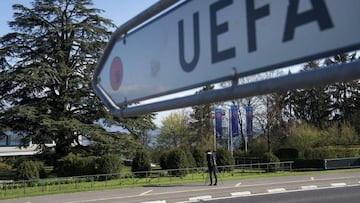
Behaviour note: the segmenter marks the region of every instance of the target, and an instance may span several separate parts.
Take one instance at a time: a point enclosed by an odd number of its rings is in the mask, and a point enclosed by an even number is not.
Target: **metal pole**
[[[216,117],[215,112],[215,110],[216,106],[213,111],[214,115],[213,124],[214,133],[212,134],[214,134],[213,141],[213,150],[216,151],[216,128],[215,115]]]
[[[336,82],[344,82],[354,80],[360,78],[360,60],[346,64],[336,65],[329,67],[284,76],[250,83],[241,85],[237,85],[227,88],[203,92],[193,95],[158,102],[120,109],[116,109],[113,113],[115,116],[126,117],[136,116],[142,114],[146,114],[154,112],[180,108],[191,106],[223,101],[267,94],[275,92],[280,92],[300,88],[308,88],[321,85],[330,84]]]
[[[228,122],[229,130],[228,130],[230,138],[230,150],[232,156],[233,154],[233,146],[232,131],[232,121],[231,123],[232,116],[231,107],[229,110],[229,114],[228,118],[229,118]]]

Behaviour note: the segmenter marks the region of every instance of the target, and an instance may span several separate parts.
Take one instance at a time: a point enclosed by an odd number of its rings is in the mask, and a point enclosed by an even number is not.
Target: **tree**
[[[331,113],[330,120],[340,123],[342,122],[349,121],[351,122],[355,112],[360,110],[360,80],[356,80],[348,82],[339,82],[332,84],[328,86],[327,93],[331,99],[330,108]],[[344,54],[340,54],[330,58],[327,58],[324,63],[326,66],[330,66],[338,64],[342,64],[350,62],[356,60],[356,53],[351,54],[345,53]],[[357,123],[353,123],[355,127]]]
[[[257,122],[260,127],[261,131],[265,138],[267,143],[267,152],[272,152],[273,148],[277,148],[281,146],[286,138],[286,135],[288,130],[286,126],[287,125],[284,119],[283,112],[284,106],[283,101],[284,95],[280,93],[272,93],[264,96],[260,96],[264,109],[260,110],[260,113],[255,114],[255,118]]]
[[[199,146],[206,147],[209,149],[212,148],[214,140],[213,138],[214,134],[213,129],[214,129],[213,122],[213,108],[214,110],[213,104],[206,104],[202,105],[197,105],[192,107],[193,111],[190,115],[191,118],[189,124],[189,128],[192,134],[193,142],[195,146]],[[209,85],[204,87],[198,92],[195,94],[199,94],[202,92],[211,90],[215,87],[213,85]]]
[[[330,105],[330,96],[326,93],[327,89],[326,85],[307,89],[302,89],[290,90],[288,101],[290,103],[292,112],[295,118],[306,121],[320,128],[324,128],[328,125],[329,117],[330,109],[329,111]],[[319,61],[311,61],[304,65],[304,69],[301,71],[307,71],[320,68]]]
[[[77,150],[92,149],[82,147],[78,139],[79,135],[85,136],[99,147],[106,147],[105,143],[109,144],[122,140],[123,134],[106,132],[103,125],[97,121],[102,120],[106,125],[115,124],[123,127],[131,132],[143,132],[143,126],[137,128],[137,123],[151,123],[152,115],[143,116],[127,120],[113,118],[94,94],[91,84],[92,73],[107,41],[112,33],[108,29],[115,27],[111,21],[100,16],[101,10],[93,8],[91,0],[35,0],[30,8],[19,4],[13,5],[14,12],[14,20],[8,23],[14,32],[7,34],[0,39],[1,52],[0,87],[1,103],[0,116],[2,128],[25,135],[24,143],[30,140],[36,143],[44,144],[45,140],[53,140],[57,143],[55,148],[57,158],[63,157],[72,151]]]
[[[148,152],[144,150],[139,150],[141,151],[136,152],[134,157],[133,160],[131,170],[133,172],[150,171],[151,169],[151,161],[150,156]],[[140,174],[142,173],[136,175],[143,176],[146,174]]]
[[[160,149],[166,149],[170,148],[183,146],[187,146],[191,145],[189,138],[188,126],[187,123],[188,119],[187,119],[185,114],[179,113],[171,113],[167,118],[166,116],[162,122],[162,126],[160,129],[160,133],[157,138],[157,144]]]

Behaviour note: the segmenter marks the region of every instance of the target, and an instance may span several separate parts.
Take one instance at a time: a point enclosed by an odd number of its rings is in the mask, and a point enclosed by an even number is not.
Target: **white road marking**
[[[315,185],[309,185],[305,186],[301,186],[301,189],[304,190],[310,190],[319,188]]]
[[[153,191],[154,190],[149,190],[144,192],[138,195],[142,196],[145,195]]]
[[[332,183],[331,186],[334,187],[342,187],[346,186],[346,183]]]
[[[154,201],[140,202],[143,203],[166,203],[166,200],[156,200],[158,201]]]
[[[240,182],[236,184],[235,187],[239,187],[242,183]]]
[[[190,197],[189,199],[190,201],[194,201],[207,200],[212,199],[212,196],[210,195],[204,195],[204,196]]]
[[[316,178],[312,177],[311,176],[310,180],[314,180]]]
[[[267,190],[269,194],[270,193],[277,193],[284,192],[287,190],[284,188],[275,188],[273,189],[269,189]]]
[[[247,196],[251,195],[251,192],[249,191],[245,191],[241,192],[235,192],[231,193],[231,196]]]

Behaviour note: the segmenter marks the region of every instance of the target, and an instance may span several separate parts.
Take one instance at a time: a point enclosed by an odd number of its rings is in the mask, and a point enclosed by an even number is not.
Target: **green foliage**
[[[206,158],[205,149],[201,148],[193,148],[192,151],[192,155],[195,161],[196,167],[205,167],[206,165]]]
[[[359,123],[358,114],[360,106],[359,101],[360,96],[359,92],[360,86],[359,80],[353,80],[355,81],[344,82],[340,82],[308,89],[297,89],[288,91],[288,97],[286,98],[286,102],[291,112],[287,112],[291,119],[303,120],[320,129],[326,129],[333,122],[340,123],[345,122],[349,122],[354,126],[358,126]],[[320,68],[326,68],[333,65],[347,63],[358,59],[357,53],[347,53],[339,54],[321,61],[309,61],[304,67],[304,71]],[[358,135],[359,133],[359,128],[356,128]]]
[[[267,152],[267,144],[266,137],[262,135],[252,139],[249,139],[248,146],[248,156],[259,157],[260,157],[265,153]]]
[[[197,105],[192,107],[193,111],[190,115],[191,119],[191,121],[189,124],[189,129],[191,133],[190,135],[187,135],[192,137],[192,143],[190,144],[195,144],[196,147],[201,147],[210,148],[214,145],[213,140],[213,128],[214,130],[213,121],[213,108],[214,110],[213,104],[205,104],[203,105]],[[195,93],[198,94],[202,92],[210,91],[214,89],[214,85],[206,85],[208,86],[204,86],[199,92]]]
[[[160,157],[160,161],[159,159],[160,165],[160,167],[163,169],[169,169],[169,167],[167,161],[170,151],[171,150],[165,150],[161,152]]]
[[[268,172],[272,172],[277,171],[280,167],[279,163],[277,162],[280,162],[279,158],[277,156],[270,152],[267,152],[266,154],[265,152],[262,158],[265,163],[274,163],[269,165],[268,164],[267,170]]]
[[[169,151],[168,156],[166,160],[167,163],[166,164],[167,169],[183,169],[187,168],[188,161],[187,160],[186,153],[182,150],[180,148],[176,148]],[[172,175],[179,176],[183,176],[185,175],[187,171],[185,170],[181,170],[179,171],[170,171],[168,172]]]
[[[330,127],[323,131],[324,136],[323,134],[324,139],[329,140],[327,145],[353,145],[358,143],[358,136],[355,130],[350,124],[346,123],[343,123],[339,124],[335,123],[330,126]]]
[[[93,7],[92,0],[72,1],[67,1],[66,6],[62,0],[49,1],[45,0],[38,0],[28,7],[18,4],[14,6],[14,19],[8,23],[14,31],[5,35],[0,38],[1,56],[7,56],[1,58],[0,75],[0,119],[1,127],[24,135],[24,144],[30,140],[44,148],[42,144],[52,140],[56,142],[54,160],[60,159],[70,153],[100,155],[108,153],[114,149],[124,150],[120,152],[132,153],[135,149],[133,140],[139,141],[148,129],[154,129],[153,114],[145,115],[129,119],[115,118],[104,107],[98,97],[94,94],[91,84],[94,69],[112,32],[108,30],[116,27],[111,21],[98,15],[103,11]],[[106,132],[104,125],[109,126],[114,125],[126,128],[133,136],[132,140],[128,139],[122,139],[122,134]],[[83,135],[91,140],[91,147],[80,146],[79,135]]]
[[[135,157],[133,159],[131,170],[133,172],[150,171],[151,169],[151,161],[150,156],[148,152],[144,150],[141,150],[135,153]],[[140,175],[144,175],[142,174],[137,174]]]
[[[120,172],[121,167],[121,163],[120,159],[117,155],[111,154],[107,154],[102,156],[101,157],[96,159],[97,169],[97,173],[100,174],[115,174]]]
[[[323,140],[325,141],[323,142],[320,141],[322,136],[320,131],[316,128],[308,124],[304,123],[294,128],[290,129],[290,134],[287,140],[287,143],[290,148],[294,148],[298,150],[300,159],[303,159],[305,155],[304,155],[306,150],[310,148],[318,147],[319,145],[326,144],[325,142],[328,142],[328,140]]]
[[[175,147],[186,146],[190,143],[188,130],[187,126],[186,117],[184,114],[178,113],[173,113],[169,115],[170,116],[164,118],[162,122],[162,126],[160,129],[160,133],[157,138],[157,145],[159,149],[167,149]]]
[[[8,164],[1,162],[0,163],[0,170],[4,170],[8,171],[12,170],[12,166]]]
[[[16,178],[19,180],[35,180],[41,178],[45,178],[45,171],[43,162],[37,161],[24,161],[20,163],[17,168]]]
[[[196,167],[196,162],[193,155],[191,150],[190,147],[183,146],[185,147],[180,147],[180,149],[184,151],[186,156],[186,168],[191,168]]]
[[[313,157],[312,152],[314,149],[328,147],[328,146],[345,145],[353,145],[358,143],[358,137],[355,130],[347,123],[340,124],[334,124],[325,130],[321,130],[310,125],[305,123],[303,123],[291,129],[289,137],[287,139],[287,145],[290,147],[298,150],[300,159],[304,159],[309,157]],[[326,157],[328,156],[333,157],[338,155],[330,155],[334,152],[327,152],[323,151],[317,156],[321,156]]]
[[[233,167],[232,167],[235,163],[235,161],[233,157],[229,151],[223,148],[218,148],[216,152],[216,161],[218,166],[228,166],[230,167],[220,168],[219,167],[219,171],[225,170],[226,171],[232,171],[233,169]]]
[[[331,146],[324,146],[326,147],[311,148],[306,150],[305,153],[305,158],[308,159],[322,159],[341,158],[356,157],[360,157],[360,147],[351,147]]]
[[[76,176],[87,175],[96,174],[96,158],[94,157],[82,157],[78,155],[72,154],[70,154],[58,161],[56,172],[59,177],[65,177]]]
[[[14,177],[13,171],[12,169],[13,167],[9,164],[2,162],[0,162],[0,179],[3,180],[10,179]]]

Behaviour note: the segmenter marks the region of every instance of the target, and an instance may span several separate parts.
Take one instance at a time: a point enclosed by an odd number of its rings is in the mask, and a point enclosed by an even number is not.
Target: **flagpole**
[[[215,106],[214,111],[214,116],[213,123],[214,129],[213,127],[214,131],[213,146],[213,150],[216,151],[216,109],[215,111],[216,107]]]
[[[233,138],[232,133],[232,112],[230,107],[229,112],[229,128],[230,144],[230,150],[232,156],[233,154],[233,141],[232,136]]]

